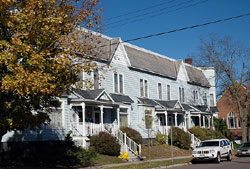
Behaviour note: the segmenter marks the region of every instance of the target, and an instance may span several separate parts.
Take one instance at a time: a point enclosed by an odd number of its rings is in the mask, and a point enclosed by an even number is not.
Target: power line
[[[144,13],[134,16],[126,18],[113,22],[106,24],[105,26],[113,25],[117,23],[122,23],[120,22],[126,21],[137,18],[141,17],[145,17],[145,15],[149,15],[153,13],[158,13],[167,9],[170,9],[178,6],[182,6],[181,5],[190,3],[195,0],[187,0],[189,1],[182,2],[178,4],[173,5],[169,7],[159,8],[161,9],[151,11],[149,12]]]
[[[128,42],[135,41],[143,39],[145,39],[153,37],[160,36],[165,34],[169,34],[172,33],[186,30],[209,25],[218,23],[227,21],[231,20],[236,19],[247,16],[250,16],[250,13],[245,13],[247,14],[243,14],[236,16],[234,16],[222,19],[217,20],[204,23],[190,26],[181,28],[168,31],[154,34],[149,35],[135,38],[126,40],[122,42],[117,43],[113,43],[109,45],[104,45],[97,47],[94,48],[99,48],[112,45],[116,45],[120,43],[124,43]]]
[[[125,23],[110,27],[108,28],[110,29],[121,26],[136,22],[141,21],[146,19],[155,17],[161,15],[177,11],[191,7],[204,3],[210,0],[202,0],[204,1],[194,3],[192,4],[177,8],[178,9],[175,9],[167,11],[152,15],[144,17],[140,19],[133,20]],[[194,0],[189,0],[191,1],[187,1],[190,2]]]
[[[185,27],[169,31],[159,33],[155,34],[153,34],[145,36],[135,38],[123,41],[122,43],[127,42],[135,41],[143,39],[152,38],[150,37],[160,36],[166,34],[168,34],[176,32],[195,28],[209,25],[217,23],[224,22],[226,21],[235,19],[247,16],[250,16],[250,13],[246,13],[248,14],[243,14],[236,16],[231,17],[217,20],[208,22],[202,24],[192,25],[194,26]]]
[[[133,11],[127,13],[112,17],[108,18],[105,19],[107,20],[114,19],[129,15],[136,13],[140,13],[139,12],[154,8],[160,6],[165,5],[163,4],[171,3],[177,0],[171,0],[166,2],[165,2],[154,5],[149,7]]]

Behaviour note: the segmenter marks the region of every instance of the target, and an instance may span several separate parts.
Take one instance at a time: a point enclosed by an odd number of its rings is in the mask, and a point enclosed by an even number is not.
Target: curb
[[[189,165],[189,163],[182,163],[180,164],[176,164],[172,165],[164,166],[153,168],[150,169],[164,169],[177,167]]]

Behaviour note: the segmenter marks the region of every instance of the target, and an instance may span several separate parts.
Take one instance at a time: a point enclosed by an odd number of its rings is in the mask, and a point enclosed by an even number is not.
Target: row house
[[[213,68],[203,68],[192,66],[192,59],[186,59],[187,64],[181,60],[176,60],[168,57],[128,43],[124,43],[120,38],[112,38],[102,35],[97,37],[94,33],[98,41],[98,45],[103,46],[102,50],[106,52],[99,52],[95,51],[96,57],[95,62],[100,66],[110,65],[110,69],[105,73],[99,71],[95,71],[90,74],[83,72],[79,75],[81,84],[83,79],[92,79],[94,84],[92,89],[88,90],[83,87],[81,90],[72,90],[72,93],[64,93],[60,100],[62,106],[50,114],[51,120],[50,124],[34,131],[26,131],[18,134],[11,132],[5,135],[2,141],[6,141],[14,137],[24,140],[41,140],[62,139],[67,132],[71,131],[74,139],[80,141],[84,147],[89,136],[97,133],[103,130],[112,130],[127,126],[139,131],[144,139],[148,138],[147,131],[145,125],[145,111],[151,111],[151,115],[154,119],[150,137],[154,138],[157,132],[161,132],[167,134],[171,126],[175,126],[185,130],[194,126],[204,127],[208,128],[212,127],[212,118],[217,112],[215,99],[214,74]],[[104,76],[104,79],[99,78]]]

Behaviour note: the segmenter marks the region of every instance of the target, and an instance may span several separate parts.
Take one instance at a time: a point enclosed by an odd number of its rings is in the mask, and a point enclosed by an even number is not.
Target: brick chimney
[[[185,63],[192,65],[192,58],[186,58],[185,61]]]

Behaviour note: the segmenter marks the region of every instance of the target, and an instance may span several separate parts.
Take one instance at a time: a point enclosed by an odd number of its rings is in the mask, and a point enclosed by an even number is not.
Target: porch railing
[[[141,144],[138,144],[135,142],[124,133],[120,130],[119,129],[113,134],[115,135],[111,134],[117,138],[121,145],[123,145],[125,150],[123,150],[127,152],[128,149],[130,151],[141,159]]]
[[[187,133],[191,136],[191,147],[194,148],[200,145],[201,141],[201,140],[194,136],[194,134],[190,133],[187,129]]]

